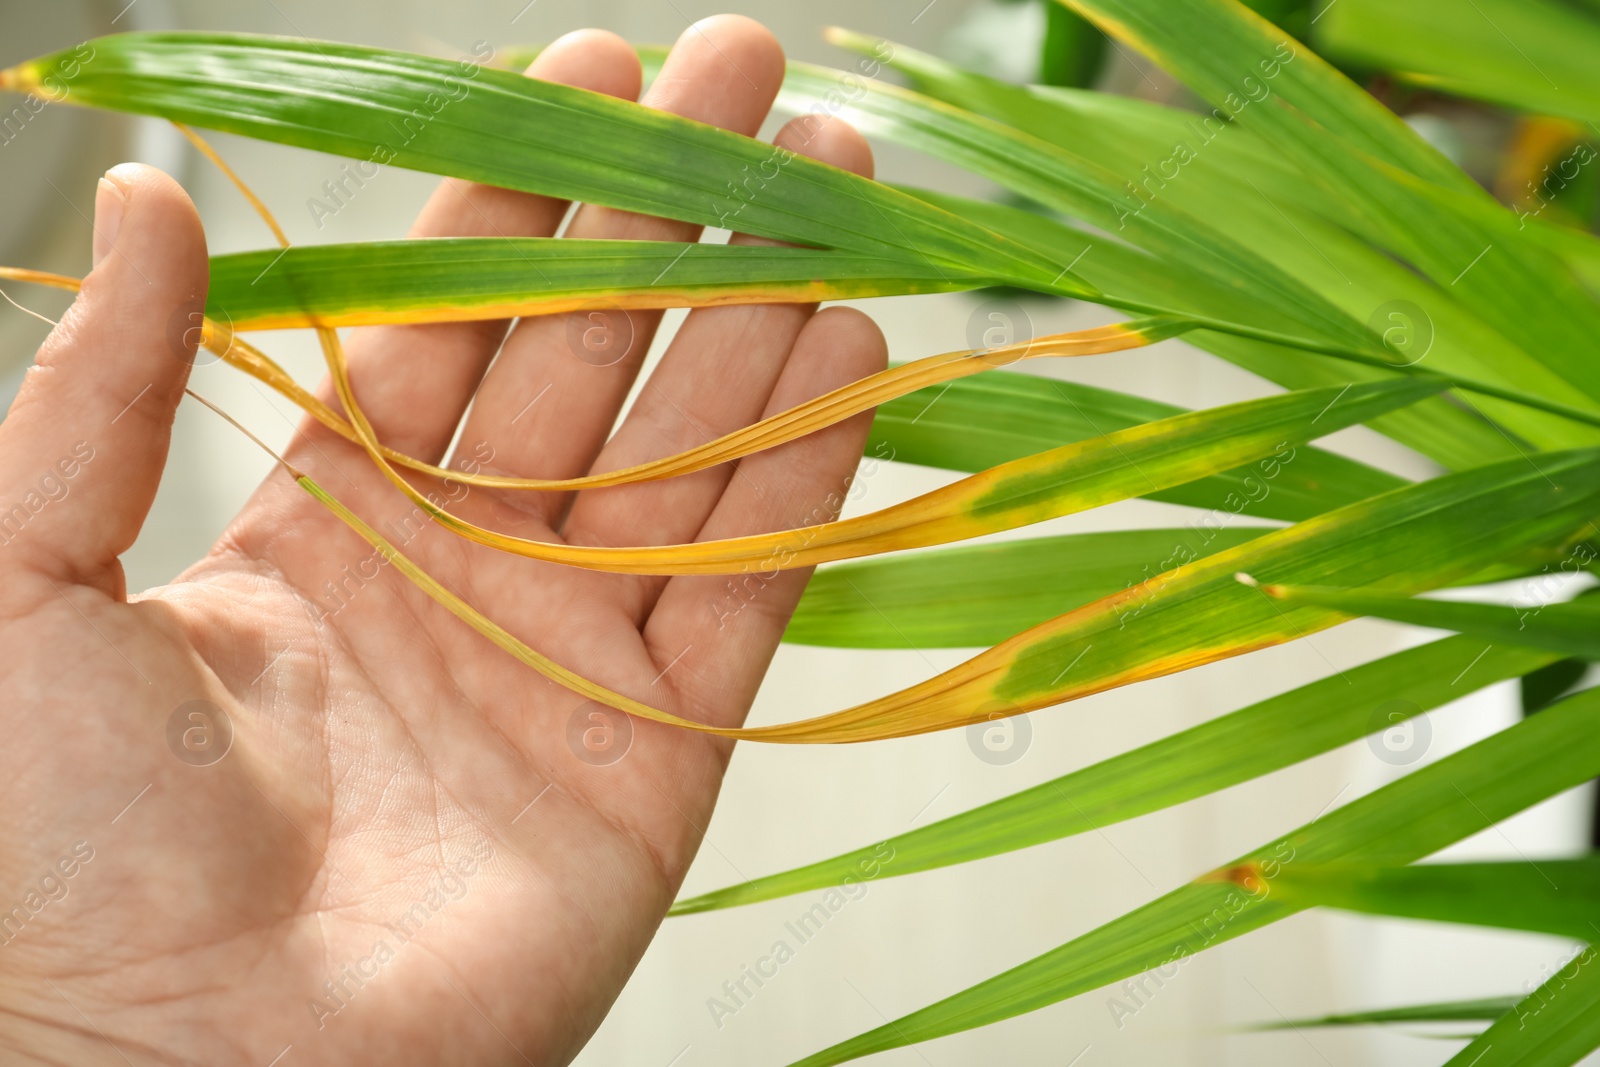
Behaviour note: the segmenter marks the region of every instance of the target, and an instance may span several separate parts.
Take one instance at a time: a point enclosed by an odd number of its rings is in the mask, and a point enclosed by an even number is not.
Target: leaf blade
[[[1367,859],[1401,863],[1421,858],[1564,789],[1575,786],[1600,773],[1600,691],[1573,698],[1342,807],[1257,850],[1239,862],[1293,863]],[[1231,882],[1202,879],[1191,883],[1100,928],[955,995],[796,1062],[795,1067],[822,1067],[1010,1018],[1150,969],[1167,967],[1194,953],[1286,917],[1300,909],[1267,893],[1243,898]]]
[[[947,266],[846,251],[666,242],[540,238],[460,238],[295,246],[212,257],[207,315],[240,330],[496,319],[573,310],[712,306],[725,303],[808,302],[903,294],[959,291],[995,283],[995,279]]]
[[[1361,591],[1291,586],[1268,586],[1267,594],[1290,603],[1316,604],[1350,615],[1365,615],[1413,625],[1471,634],[1479,638],[1541,648],[1591,660],[1600,660],[1600,599],[1588,597],[1557,603],[1520,606],[1388,596]],[[1582,545],[1584,565],[1594,557]]]
[[[1590,940],[1600,936],[1600,857],[1592,855],[1578,858],[1419,865],[1400,867],[1374,863],[1308,864],[1284,868],[1273,882],[1273,891],[1298,903],[1379,915],[1544,933]],[[1237,871],[1236,880],[1261,877],[1258,871]]]
[[[683,900],[674,905],[672,914],[687,914],[736,906],[836,884],[872,868],[876,877],[905,875],[996,855],[1107,826],[1223,789],[1296,763],[1485,687],[1533,670],[1555,658],[1524,649],[1493,649],[1479,656],[1479,643],[1465,638],[1448,638],[1391,655],[1294,689],[1075,772],[890,839],[807,865]]]
[[[131,33],[93,39],[86,59],[76,50],[45,56],[11,69],[0,86],[26,92],[68,64],[74,70],[65,102],[154,116],[192,125],[336,154],[378,166],[399,166],[516,189],[741,230],[785,240],[943,264],[991,267],[1017,281],[1073,289],[1073,280],[1010,242],[855,175],[704,124],[598,94],[461,61],[325,42],[240,34]],[[641,158],[653,161],[647,169],[629,165]]]

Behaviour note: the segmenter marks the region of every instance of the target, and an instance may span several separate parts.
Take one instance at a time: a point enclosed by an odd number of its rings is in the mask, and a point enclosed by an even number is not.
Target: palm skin
[[[711,812],[730,747],[691,733],[639,722],[622,757],[584,747],[592,706],[520,666],[414,589],[280,471],[272,473],[211,553],[171,585],[127,598],[117,557],[133,542],[155,492],[188,365],[174,353],[169,318],[205,287],[204,238],[184,193],[158,172],[130,167],[114,170],[97,212],[96,267],[0,427],[0,501],[24,501],[53,468],[64,486],[0,547],[0,674],[10,724],[0,772],[6,819],[0,851],[0,941],[0,1037],[10,1062],[113,1063],[563,1063],[575,1056],[627,979],[676,892]],[[656,320],[634,313],[631,354],[608,367],[573,350],[565,317],[521,323],[500,350],[506,324],[372,329],[350,339],[354,385],[384,442],[431,460],[443,454],[465,412],[455,466],[529,476],[569,476],[678,451],[878,369],[886,357],[876,329],[856,312],[787,306],[694,312],[621,427],[606,440]],[[528,643],[602,684],[704,722],[741,722],[806,578],[799,571],[749,583],[730,601],[725,578],[652,579],[580,572],[495,553],[422,524],[355,447],[308,423],[287,456],[442,580]],[[774,452],[672,481],[557,498],[427,485],[470,519],[526,537],[610,544],[665,543],[785,528],[835,513],[866,431],[860,418]],[[753,134],[782,75],[782,52],[754,22],[721,16],[687,31],[644,102]],[[550,234],[565,204],[447,181],[416,223],[415,236]],[[626,97],[638,94],[638,65],[618,38],[583,32],[551,46],[531,73]],[[693,240],[690,226],[582,207],[568,231],[586,236]],[[862,172],[871,156],[849,127],[836,123],[784,131],[789,147]],[[197,700],[221,710],[234,731],[230,749],[214,763],[183,734]],[[82,441],[94,452],[68,479],[56,465]]]

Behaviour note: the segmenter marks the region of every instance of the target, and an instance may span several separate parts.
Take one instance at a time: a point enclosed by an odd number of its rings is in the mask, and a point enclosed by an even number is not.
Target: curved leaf
[[[1504,1015],[1516,1005],[1518,998],[1507,996],[1333,1014],[1319,1017],[1271,1021],[1248,1027],[1252,1031],[1270,1031],[1322,1027],[1336,1027],[1398,1023],[1492,1022]]]
[[[1280,151],[1311,180],[1320,182],[1346,202],[1350,213],[1386,236],[1385,246],[1443,287],[1455,289],[1484,319],[1552,367],[1589,398],[1600,398],[1600,364],[1585,357],[1587,340],[1600,332],[1600,308],[1564,263],[1535,243],[1519,239],[1515,218],[1399,118],[1320,58],[1234,0],[1194,0],[1176,8],[1162,0],[1061,0],[1111,34],[1155,58],[1202,97],[1260,135],[1268,148]]]
[[[1544,0],[1475,0],[1467,7],[1438,0],[1408,0],[1398,3],[1375,0],[1342,0],[1316,24],[1318,49],[1345,62],[1391,71],[1412,82],[1445,92],[1505,105],[1536,114],[1565,116],[1583,122],[1600,120],[1600,80],[1593,57],[1600,53],[1600,21],[1568,5]]]
[[[361,160],[366,167],[397,166],[793,241],[1003,276],[1050,291],[1092,294],[1065,270],[967,222],[864,178],[714,127],[593,92],[513,74],[467,60],[453,62],[408,53],[291,38],[236,34],[132,33],[94,39],[75,49],[26,62],[0,75],[0,88],[38,92],[68,103],[147,115]],[[67,72],[64,94],[49,87]]]
[[[913,92],[798,63],[791,63],[780,101],[794,110],[837,111],[865,130],[954,163],[1034,201],[1133,243],[1155,255],[1168,269],[1207,278],[1211,284],[1235,291],[1224,315],[1184,313],[1230,335],[1326,354],[1348,362],[1388,369],[1398,364],[1365,324],[1374,308],[1365,308],[1359,318],[1331,304],[1321,289],[1289,274],[1240,242],[1159,194],[1147,200],[1128,188],[1133,181],[1072,150],[964,109]],[[1574,407],[1567,388],[1551,395],[1473,375],[1457,375],[1454,383],[1590,425],[1600,424],[1594,403]],[[1149,302],[1143,283],[1131,289],[1102,289],[1101,302],[1128,309],[1175,314],[1170,304]],[[1578,330],[1566,330],[1560,348],[1542,351],[1567,361],[1580,377],[1600,375],[1582,357]],[[1553,314],[1551,293],[1573,283],[1551,274],[1529,300]],[[1450,214],[1451,226],[1477,234],[1478,214],[1462,222]],[[1427,200],[1431,190],[1404,185],[1403,196]],[[1592,442],[1592,437],[1552,442],[1553,447],[1571,447]],[[1425,209],[1408,204],[1407,211],[1437,214],[1442,210],[1429,199]],[[1527,289],[1531,281],[1519,276],[1514,289]],[[1505,307],[1505,294],[1496,292],[1490,298]],[[867,46],[865,38],[853,38],[854,46]],[[1506,215],[1490,202],[1485,210]],[[834,39],[853,42],[849,35],[837,34]]]
[[[994,370],[982,376],[920,391],[879,405],[867,449],[867,454],[944,469],[975,472],[1073,441],[1084,440],[1180,414],[1186,409],[1128,394],[1053,378]],[[1307,447],[1267,483],[1253,465],[1143,494],[1146,498],[1211,510],[1219,509],[1256,518],[1299,520],[1408,484],[1399,477],[1322,449]],[[1439,398],[1425,398],[1417,403],[1432,412],[1450,406]],[[1380,423],[1408,411],[1408,407],[1367,421]]]
[[[1209,876],[1188,884],[1093,931],[962,992],[796,1062],[795,1067],[823,1067],[1003,1020],[1149,970],[1168,976],[1188,956],[1296,913],[1301,907],[1270,891],[1277,874],[1294,864],[1345,861],[1407,863],[1426,856],[1600,773],[1600,690],[1572,698],[1325,815]],[[1262,868],[1265,887],[1250,894],[1229,881],[1228,870],[1249,863]],[[1600,1028],[1600,1014],[1585,1000],[1583,1007]]]
[[[902,503],[860,517],[775,533],[653,547],[599,547],[530,540],[490,531],[443,510],[385,466],[386,475],[412,502],[451,531],[482,544],[527,557],[617,573],[710,574],[793,569],[821,562],[957,541],[1031,524],[1237,467],[1244,462],[1278,454],[1309,437],[1325,434],[1438,392],[1440,384],[1418,378],[1275,396],[1173,417],[1005,464]]]
[[[1450,1060],[1447,1067],[1569,1067],[1600,1046],[1600,967],[1594,947],[1586,947],[1552,975],[1541,987],[1522,1000]]]
[[[207,316],[238,330],[492,319],[586,309],[699,307],[727,303],[808,302],[900,294],[956,291],[992,284],[996,281],[947,265],[847,251],[670,242],[539,238],[460,238],[298,246],[212,257]]]
[[[984,858],[1100,828],[1224,789],[1326,752],[1380,729],[1388,730],[1414,716],[1548,663],[1554,657],[1521,649],[1492,649],[1480,655],[1481,643],[1463,638],[1448,638],[1376,660],[1292,690],[1064,776],[888,840],[789,871],[750,881],[676,903],[674,915],[738,906],[841,883],[870,869],[879,877],[893,877]]]
[[[1151,577],[1160,562],[1194,537],[1192,529],[1152,529],[1080,534],[969,546],[821,567],[812,578],[784,634],[785,643],[860,648],[988,647],[1069,610],[1125,589]],[[1271,530],[1265,526],[1212,530],[1209,552],[1234,547]]]
[[[1298,905],[1331,907],[1365,913],[1561,935],[1582,940],[1600,940],[1600,855],[1570,859],[1522,859],[1506,862],[1419,865],[1400,867],[1377,864],[1298,864],[1281,869],[1271,883],[1272,892]],[[1247,863],[1231,873],[1236,882],[1250,889],[1263,875]]]
[[[1033,242],[1036,247],[1068,260],[1079,257],[1079,268],[1095,285],[1122,290],[1151,292],[1155,300],[1178,309],[1193,306],[1228,307],[1226,300],[1198,278],[1175,272],[1135,249],[1071,228],[1054,219],[1017,208],[917,189],[911,192],[981,221],[984,226]],[[1464,469],[1520,456],[1518,443],[1484,417],[1442,396],[1372,420],[1368,425],[1435,460],[1448,469]],[[1396,377],[1395,371],[1327,359],[1283,345],[1198,329],[1185,337],[1186,341],[1288,388],[1306,388]],[[1574,424],[1562,419],[1562,427],[1570,431]],[[1530,417],[1539,413],[1522,409]]]
[[[1560,603],[1533,603],[1506,605],[1387,596],[1367,592],[1308,587],[1271,585],[1263,587],[1265,594],[1288,603],[1310,604],[1331,608],[1347,615],[1366,615],[1418,626],[1456,631],[1489,640],[1545,649],[1591,660],[1600,660],[1600,598],[1586,597]],[[1594,556],[1586,549],[1584,563]]]

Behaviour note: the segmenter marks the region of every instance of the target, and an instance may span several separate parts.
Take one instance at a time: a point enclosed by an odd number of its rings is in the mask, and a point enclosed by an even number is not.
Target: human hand
[[[0,426],[0,683],[7,696],[8,742],[0,753],[0,800],[11,815],[0,835],[0,1040],[23,1062],[563,1064],[576,1054],[614,1000],[671,902],[708,821],[731,746],[721,740],[608,713],[523,668],[385,567],[367,544],[275,470],[209,554],[172,584],[129,598],[118,558],[135,540],[160,478],[191,355],[168,323],[206,289],[205,242],[192,204],[168,177],[128,165],[112,171],[97,197],[95,268]],[[454,467],[533,477],[569,477],[675,453],[882,368],[885,344],[862,314],[789,305],[693,311],[619,429],[607,440],[660,316],[629,312],[627,356],[610,365],[575,342],[592,323],[566,316],[494,323],[358,329],[348,341],[355,390],[385,444],[436,462],[461,428]],[[742,722],[808,574],[786,571],[730,603],[726,577],[636,577],[565,569],[467,544],[424,520],[349,443],[307,420],[286,455],[436,576],[534,647],[600,683],[688,717],[727,726]],[[870,415],[766,453],[677,479],[559,496],[424,485],[474,521],[526,537],[610,545],[659,544],[769,531],[833,518],[859,456]],[[644,99],[650,105],[754,135],[782,79],[783,55],[769,33],[748,19],[723,15],[687,30]],[[417,220],[412,236],[550,235],[568,206],[545,198],[446,180]],[[619,38],[592,30],[562,38],[529,73],[632,99],[640,89],[639,62]],[[779,134],[785,147],[863,173],[872,169],[867,144],[843,123],[809,121]],[[694,226],[585,205],[567,230],[572,236],[695,240]]]

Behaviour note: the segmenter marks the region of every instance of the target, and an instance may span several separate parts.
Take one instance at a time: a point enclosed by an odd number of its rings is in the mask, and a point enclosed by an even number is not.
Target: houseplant
[[[1235,4],[1075,3],[1104,30],[1153,56],[1212,106],[1193,114],[1085,92],[1016,89],[888,44],[841,33],[835,41],[864,57],[855,73],[792,66],[785,89],[801,111],[844,112],[864,127],[987,176],[1048,213],[878,185],[709,128],[477,66],[307,42],[193,35],[111,37],[7,72],[10,88],[404,166],[744,231],[805,246],[786,250],[503,241],[275,249],[214,260],[204,341],[353,439],[433,519],[485,545],[568,565],[641,573],[754,575],[959,540],[1147,493],[1211,508],[1190,530],[1085,570],[1081,542],[1021,545],[982,557],[989,584],[1017,590],[1004,610],[978,611],[948,580],[981,566],[972,556],[927,554],[847,565],[880,609],[917,617],[916,642],[996,647],[927,685],[830,716],[733,735],[802,743],[864,740],[985,722],[1309,634],[1357,613],[1419,621],[1469,634],[1374,662],[1340,685],[1317,683],[1061,781],[892,841],[891,876],[1037,843],[1217,789],[1404,721],[1459,694],[1459,671],[1486,642],[1472,685],[1521,676],[1594,651],[1594,612],[1563,581],[1535,581],[1513,608],[1446,604],[1413,596],[1448,585],[1588,571],[1600,485],[1600,375],[1585,346],[1597,323],[1591,238],[1505,209],[1313,52]],[[888,372],[778,420],[612,480],[666,477],[756,451],[878,404],[871,455],[974,472],[975,478],[896,510],[792,533],[668,548],[554,546],[463,523],[395,471],[414,464],[376,439],[343,372],[338,326],[593,310],[987,288],[998,284],[1135,312],[1127,327],[998,344]],[[1403,866],[1600,771],[1592,694],[1581,695],[1309,825],[1105,927],[943,1002],[804,1061],[824,1064],[985,1023],[1153,969],[1319,902],[1585,936],[1572,915],[1506,868],[1432,869],[1449,889],[1430,898]],[[1177,334],[1291,389],[1290,393],[1189,415],[1087,390],[1047,391],[1004,366],[1019,360],[1114,350]],[[1581,965],[1551,981],[1462,1052],[1463,1062],[1529,1062],[1518,1041],[1559,1063],[1593,1046],[1594,971]],[[603,705],[661,719],[659,709],[574,676],[482,618],[368,527],[361,531],[384,558],[523,661]],[[235,333],[273,327],[319,327],[346,415],[306,394]],[[1454,472],[1416,485],[1310,447],[1313,438],[1357,422],[1372,426]],[[896,643],[824,573],[794,632],[817,642]],[[859,853],[679,904],[696,911],[842,881],[883,855],[877,843]],[[457,483],[525,492],[577,487],[571,480],[519,485],[467,473]],[[1238,514],[1295,524],[1240,538]],[[887,65],[908,76],[917,92],[869,81]],[[1035,596],[1044,573],[1082,599]],[[400,118],[400,135],[370,118],[376,106]],[[941,423],[915,418],[935,397],[938,389]],[[485,138],[490,118],[515,134]],[[1591,867],[1560,872],[1585,886]]]

